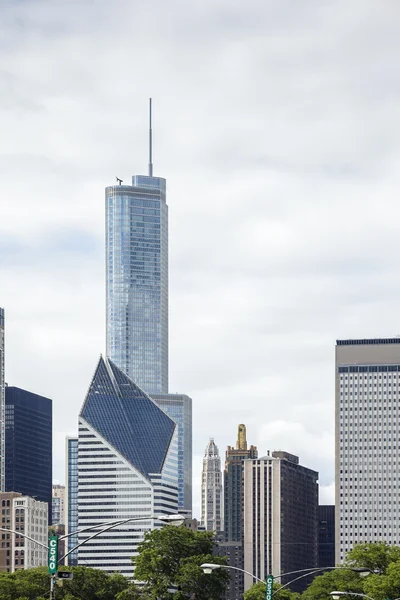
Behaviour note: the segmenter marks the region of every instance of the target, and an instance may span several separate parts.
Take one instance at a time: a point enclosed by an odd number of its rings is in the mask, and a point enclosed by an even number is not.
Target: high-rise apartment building
[[[318,505],[318,567],[330,567],[335,566],[335,505]]]
[[[2,533],[3,539],[0,551],[0,570],[8,572],[47,565],[47,551],[46,546],[48,542],[48,503],[38,501],[30,497],[14,492],[1,492],[0,499],[2,510],[2,527],[22,533],[29,537]],[[36,544],[34,540],[38,541],[42,545]]]
[[[66,564],[73,566],[77,566],[78,562],[78,549],[73,550],[78,544],[78,534],[74,534],[78,529],[78,437],[67,436],[66,441],[66,468],[65,479],[66,483],[65,496],[65,518],[66,534],[68,534],[66,552],[70,552],[66,559]]]
[[[221,466],[221,462],[218,449],[212,437],[208,443],[205,450],[203,461],[201,492],[201,524],[206,530],[218,532],[222,530],[223,524],[223,516],[222,512],[223,506],[223,492]]]
[[[338,340],[336,346],[336,387],[335,418],[336,422],[335,449],[336,510],[335,519],[336,538],[335,543],[336,563],[342,562],[355,544],[382,541],[395,545],[400,545],[400,521],[398,517],[400,508],[399,480],[400,458],[400,338]]]
[[[244,569],[264,581],[268,574],[277,577],[280,574],[315,567],[318,563],[318,473],[300,465],[298,457],[288,453],[279,451],[258,459],[244,461]],[[301,592],[310,582],[310,578],[304,577],[290,586],[293,591]],[[253,584],[253,578],[245,574],[245,591]],[[282,584],[288,583],[293,576],[280,578]]]
[[[168,394],[168,208],[166,202],[166,179],[153,176],[152,151],[151,102],[150,102],[150,155],[148,176],[136,175],[132,177],[132,185],[122,185],[122,180],[117,180],[117,185],[107,187],[105,192],[106,212],[106,266],[107,356],[141,388],[150,394]]]
[[[114,528],[80,547],[78,553],[78,563],[110,571],[117,571],[132,577],[133,569],[131,558],[135,556],[138,543],[143,540],[145,532],[161,524],[154,516],[177,513],[178,504],[177,469],[177,426],[171,418],[125,374],[109,359],[101,357],[79,416],[78,473],[78,528],[136,516],[144,518]],[[79,542],[86,540],[91,534],[87,532],[78,534]]]
[[[7,386],[5,392],[5,443],[6,470],[5,485],[6,491],[18,492],[48,504],[49,521],[51,522],[52,498],[52,400],[16,387]]]
[[[0,491],[5,491],[5,328],[4,309],[0,307]]]
[[[52,509],[52,524],[55,525],[65,524],[65,493],[66,489],[65,486],[57,484],[53,484]]]
[[[192,512],[192,399],[186,395],[180,394],[152,394],[151,397],[166,414],[176,422],[178,430],[178,504],[179,512],[190,516]]]
[[[226,452],[224,474],[224,537],[225,545],[221,545],[221,550],[225,550],[229,561],[235,561],[232,565],[240,569],[244,569],[243,554],[243,477],[244,461],[248,459],[255,459],[258,455],[257,448],[251,444],[248,448],[246,433],[246,428],[245,424],[239,424],[236,443],[235,447],[228,446]],[[230,571],[230,578],[225,595],[226,599],[235,600],[243,595],[244,587],[244,577],[242,571],[234,569]]]

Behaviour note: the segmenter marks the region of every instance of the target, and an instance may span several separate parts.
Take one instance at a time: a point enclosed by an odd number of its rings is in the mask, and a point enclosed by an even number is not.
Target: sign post
[[[49,540],[48,563],[48,570],[49,574],[53,575],[57,573],[58,553],[58,536],[50,536]]]
[[[272,600],[273,590],[273,586],[274,578],[272,575],[268,575],[266,579],[266,600]]]

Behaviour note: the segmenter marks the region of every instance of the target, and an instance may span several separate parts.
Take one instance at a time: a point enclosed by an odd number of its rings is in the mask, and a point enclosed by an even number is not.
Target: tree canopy
[[[196,532],[184,527],[167,526],[161,529],[156,529],[147,533],[144,540],[138,547],[139,555],[134,559],[135,567],[135,579],[144,582],[143,590],[152,600],[160,599],[164,600],[169,599],[180,600],[189,596],[195,600],[219,600],[229,579],[229,575],[226,569],[218,569],[210,574],[205,574],[200,567],[201,563],[210,562],[225,565],[225,559],[211,555],[215,544],[213,532]]]

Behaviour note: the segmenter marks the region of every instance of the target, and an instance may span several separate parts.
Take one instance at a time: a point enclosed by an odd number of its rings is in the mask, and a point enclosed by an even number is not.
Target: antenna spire
[[[153,173],[152,152],[152,100],[150,97],[149,102],[149,177],[153,177]]]

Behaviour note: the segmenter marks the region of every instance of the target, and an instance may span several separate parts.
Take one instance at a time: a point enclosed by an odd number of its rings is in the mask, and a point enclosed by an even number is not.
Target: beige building
[[[213,438],[210,438],[205,450],[203,461],[201,492],[201,525],[206,530],[220,532],[223,528],[223,488],[222,481],[221,462],[218,449]]]
[[[47,503],[37,501],[30,497],[14,492],[1,492],[0,497],[2,516],[2,528],[23,533],[33,539],[32,540],[10,533],[1,531],[0,570],[10,572],[20,569],[26,569],[39,566],[45,566],[47,562],[47,551],[46,547],[48,542],[48,507]],[[39,541],[43,546],[36,543],[31,540]]]
[[[277,577],[281,574],[316,567],[318,563],[318,545],[317,522],[318,500],[318,473],[300,465],[298,457],[283,451],[276,451],[263,457],[244,461],[244,569],[264,581],[269,574]],[[305,577],[291,586],[292,591],[302,592],[310,582]],[[252,576],[244,575],[244,590],[249,589],[254,582]],[[293,576],[281,579],[281,583],[285,584],[292,580]]]
[[[66,489],[64,485],[53,484],[52,501],[52,524],[55,525],[66,524],[65,516],[66,500]]]
[[[347,552],[357,543],[384,541],[394,545],[400,545],[400,408],[400,338],[339,340],[336,345],[335,458],[336,510],[335,519],[336,537],[336,563],[344,561]]]

